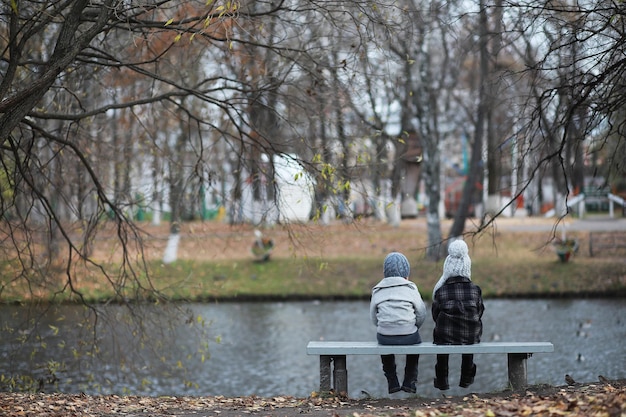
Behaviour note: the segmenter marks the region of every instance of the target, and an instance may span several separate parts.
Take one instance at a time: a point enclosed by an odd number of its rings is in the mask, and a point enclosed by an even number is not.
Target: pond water
[[[171,317],[167,309],[157,306],[136,307],[152,313],[142,322],[134,322],[126,309],[120,306],[99,306],[99,322],[79,320],[88,310],[74,306],[58,306],[39,311],[37,332],[9,332],[21,322],[33,319],[33,311],[19,306],[0,306],[0,375],[11,375],[11,370],[45,379],[52,362],[64,364],[54,372],[59,381],[43,386],[44,390],[97,394],[265,396],[307,396],[319,387],[319,357],[306,355],[306,346],[309,340],[375,340],[375,329],[369,320],[369,303],[364,301],[339,302],[286,302],[189,304],[187,325],[170,324]],[[626,378],[626,299],[556,299],[516,300],[485,300],[483,341],[551,341],[555,347],[555,353],[536,354],[528,360],[528,383],[564,385],[564,376],[567,372],[580,382],[596,381],[600,374],[610,378]],[[470,389],[458,388],[460,357],[450,357],[450,395],[501,390],[507,386],[507,355],[476,355],[477,377]],[[350,397],[358,398],[368,394],[375,397],[388,397],[379,358],[372,356],[348,356]],[[436,397],[442,394],[433,387],[434,357],[429,355],[420,357],[418,395],[425,397]],[[89,327],[95,325],[99,329],[97,336],[100,348],[98,352],[86,350],[91,341]],[[200,316],[205,320],[206,334],[200,341],[192,328]],[[423,340],[432,341],[432,321],[429,316],[421,330]],[[27,343],[17,344],[15,337],[23,338]],[[139,338],[141,334],[151,335],[146,341]],[[205,351],[199,341],[209,342]],[[398,358],[401,369],[405,358]],[[393,397],[401,397],[409,394],[399,393]]]

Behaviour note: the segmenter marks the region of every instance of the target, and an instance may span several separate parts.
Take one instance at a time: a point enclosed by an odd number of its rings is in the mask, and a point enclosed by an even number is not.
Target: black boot
[[[469,354],[462,354],[461,371],[461,375],[459,385],[461,387],[466,388],[474,382],[474,378],[476,374],[476,366],[473,361],[473,355]]]
[[[436,364],[435,368],[436,372],[436,376],[434,379],[434,387],[440,390],[449,390],[448,377],[448,367],[440,364]]]
[[[418,373],[418,367],[419,355],[407,355],[405,369],[404,378],[403,383],[401,388],[403,392],[412,393],[416,393],[416,385]]]
[[[395,393],[400,391],[401,389],[399,381],[397,377],[395,359],[395,355],[382,355],[381,357],[383,368],[384,373],[388,383],[388,391],[390,394]]]
[[[462,368],[459,386],[465,388],[469,387],[474,381],[474,378],[476,374],[476,365],[472,363],[471,368],[467,369]]]

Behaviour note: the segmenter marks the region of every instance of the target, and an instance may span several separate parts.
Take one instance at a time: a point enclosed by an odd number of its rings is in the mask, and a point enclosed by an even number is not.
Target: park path
[[[598,231],[626,231],[626,217],[619,217],[611,218],[607,216],[598,216],[578,219],[567,218],[561,221],[555,218],[540,218],[542,219],[531,218],[517,219],[513,218],[509,219],[498,219],[497,226],[505,230],[535,232],[541,231],[560,230],[563,226],[569,231],[587,231],[591,232]]]
[[[567,217],[563,219],[559,219],[555,217],[499,217],[487,228],[496,228],[500,230],[523,232],[549,232],[553,230],[559,231],[564,227],[569,231],[595,232],[604,231],[626,231],[626,217],[617,216],[611,219],[608,215],[593,215],[582,219]],[[416,218],[402,221],[400,227],[412,226],[426,228],[426,222],[424,218]],[[479,225],[477,219],[470,218],[466,222],[466,231],[470,231],[477,230]],[[452,220],[443,220],[441,223],[443,232],[449,230]]]

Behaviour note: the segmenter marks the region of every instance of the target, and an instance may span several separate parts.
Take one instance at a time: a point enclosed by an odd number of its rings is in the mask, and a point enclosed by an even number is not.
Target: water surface
[[[319,386],[319,357],[306,355],[306,346],[309,340],[375,340],[375,329],[369,320],[369,302],[341,302],[293,302],[190,304],[189,325],[167,326],[168,314],[159,309],[156,317],[143,322],[141,329],[129,319],[121,306],[97,307],[102,309],[98,337],[101,348],[97,361],[84,354],[76,357],[76,350],[83,346],[89,334],[85,325],[76,325],[84,309],[74,306],[59,306],[40,315],[40,331],[46,335],[45,340],[33,338],[26,349],[4,337],[0,343],[0,374],[7,374],[10,367],[29,373],[28,359],[33,358],[41,367],[51,360],[65,363],[65,369],[59,372],[58,389],[64,392],[107,393],[154,395],[294,396],[306,397]],[[596,381],[599,374],[612,378],[626,378],[626,299],[590,299],[556,300],[486,300],[483,341],[551,341],[555,346],[555,353],[536,354],[528,360],[528,383],[564,384],[564,376],[567,372],[580,382]],[[507,355],[476,355],[477,375],[475,383],[468,389],[458,388],[460,357],[450,357],[450,395],[501,390],[507,386]],[[356,398],[368,395],[387,398],[386,385],[378,356],[348,356],[348,364],[350,396]],[[440,396],[441,392],[432,387],[435,356],[422,356],[419,365],[418,395],[428,397]],[[24,307],[0,306],[0,318],[5,329],[25,319]],[[208,350],[202,351],[191,327],[201,315],[206,322]],[[421,330],[423,340],[432,341],[432,320],[429,316]],[[138,344],[140,330],[152,334],[147,344]],[[163,364],[179,361],[181,366],[172,370]],[[398,358],[401,369],[405,358]],[[409,395],[400,392],[393,397]]]

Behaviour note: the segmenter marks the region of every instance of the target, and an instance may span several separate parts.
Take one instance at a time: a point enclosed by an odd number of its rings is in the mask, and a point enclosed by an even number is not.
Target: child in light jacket
[[[378,343],[382,345],[408,345],[421,343],[419,329],[426,317],[426,308],[416,284],[409,280],[410,266],[406,257],[398,252],[392,252],[385,257],[383,268],[384,278],[373,288],[370,305],[370,314],[372,322],[376,326]],[[407,355],[403,382],[401,387],[397,376],[395,357],[392,353],[391,355],[381,355],[383,371],[387,379],[389,393],[394,393],[400,390],[411,393],[415,393],[417,380],[419,355]]]

